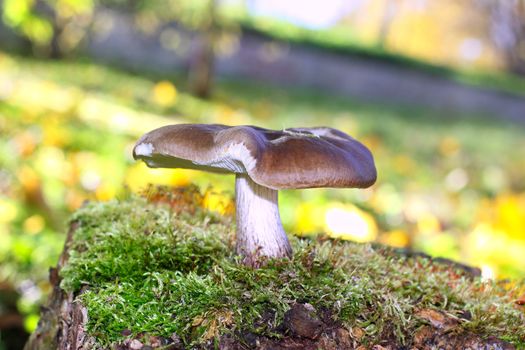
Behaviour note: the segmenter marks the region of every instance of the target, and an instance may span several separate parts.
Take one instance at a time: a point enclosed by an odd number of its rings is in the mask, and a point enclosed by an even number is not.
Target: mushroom
[[[141,159],[150,167],[179,168],[196,169],[219,173],[235,173],[236,229],[236,252],[243,257],[243,263],[250,266],[257,267],[264,263],[265,259],[290,257],[292,253],[290,244],[282,226],[278,208],[278,189],[299,189],[325,187],[342,187],[365,188],[370,186],[376,181],[376,171],[372,155],[366,147],[348,135],[336,129],[325,127],[288,129],[280,131],[269,130],[254,126],[236,126],[197,124],[181,124],[161,127],[143,135],[136,144],[133,150],[133,159]]]

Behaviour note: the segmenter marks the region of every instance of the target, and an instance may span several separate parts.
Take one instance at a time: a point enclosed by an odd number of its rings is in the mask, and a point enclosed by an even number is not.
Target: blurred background
[[[250,124],[277,129],[325,125],[340,129],[365,143],[375,155],[379,176],[377,184],[368,190],[328,189],[281,191],[280,208],[286,231],[299,235],[323,234],[363,242],[373,241],[444,257],[481,268],[483,278],[525,278],[525,0],[513,0],[237,0],[0,0],[0,350],[21,348],[27,334],[35,328],[41,303],[50,291],[47,275],[62,249],[68,216],[86,200],[106,201],[142,189],[150,183],[174,186],[198,185],[203,190],[205,207],[226,214],[232,214],[233,178],[186,170],[151,169],[131,159],[131,147],[141,134],[161,125],[184,122],[199,123]]]

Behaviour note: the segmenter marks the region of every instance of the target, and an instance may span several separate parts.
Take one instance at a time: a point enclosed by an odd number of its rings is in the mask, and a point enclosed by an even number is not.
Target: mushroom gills
[[[226,146],[224,150],[220,152],[221,156],[217,159],[202,165],[206,165],[209,166],[223,169],[228,170],[234,173],[246,173],[250,171],[255,168],[257,161],[251,154],[247,147],[242,143],[231,143]]]

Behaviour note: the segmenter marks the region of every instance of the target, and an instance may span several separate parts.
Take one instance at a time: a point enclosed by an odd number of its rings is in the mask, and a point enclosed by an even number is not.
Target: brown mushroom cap
[[[297,128],[275,131],[253,126],[235,126],[196,124],[181,124],[161,127],[142,136],[133,149],[133,158],[143,160],[151,167],[184,168],[205,170],[215,172],[247,173],[254,182],[273,189],[293,189],[323,187],[352,187],[363,188],[371,186],[376,180],[376,171],[372,155],[366,147],[348,135],[338,130],[326,127],[308,128]]]

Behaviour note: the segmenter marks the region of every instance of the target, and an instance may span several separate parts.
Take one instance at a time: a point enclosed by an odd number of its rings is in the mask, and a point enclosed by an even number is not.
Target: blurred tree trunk
[[[17,303],[20,298],[20,296],[15,287],[10,283],[5,281],[0,283],[0,348],[5,349],[20,349],[24,346],[25,340],[29,337],[24,328],[24,319],[22,315],[18,310]]]
[[[63,31],[63,26],[59,25],[57,20],[55,19],[56,20],[52,22],[53,30],[53,35],[51,39],[50,46],[50,57],[54,59],[59,59],[64,58],[64,53],[60,45],[60,37]]]
[[[508,69],[513,72],[518,74],[525,75],[525,2],[520,0],[478,0],[487,13],[490,20],[489,29],[490,36],[494,44],[502,54],[507,64]]]
[[[195,41],[190,60],[189,75],[189,87],[191,92],[196,96],[203,98],[208,98],[211,94],[213,81],[214,65],[214,58],[215,60],[214,49],[215,39],[217,27],[216,18],[216,0],[209,0],[208,11],[208,16],[205,20]]]
[[[392,23],[398,11],[400,4],[400,0],[386,0],[385,2],[383,14],[380,25],[378,37],[378,41],[381,48],[387,47],[386,46]]]

